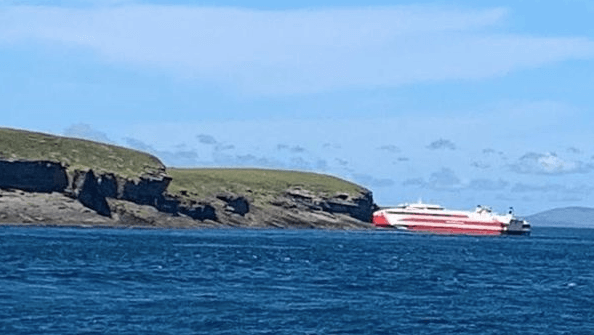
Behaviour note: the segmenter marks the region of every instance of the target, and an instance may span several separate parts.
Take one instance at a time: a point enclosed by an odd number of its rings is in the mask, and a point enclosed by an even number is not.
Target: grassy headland
[[[144,174],[153,174],[164,171],[165,167],[158,158],[142,152],[117,146],[79,139],[6,128],[0,128],[0,159],[13,160],[44,160],[63,163],[71,170],[79,169],[81,170],[92,169],[98,172],[114,173],[123,177],[137,177]]]
[[[201,198],[213,197],[217,194],[227,192],[248,195],[257,203],[264,203],[272,197],[280,195],[288,189],[298,187],[313,192],[318,195],[324,195],[331,196],[337,193],[346,193],[354,197],[364,190],[361,186],[331,176],[306,172],[258,169],[220,168],[180,169],[171,168],[166,171],[173,179],[168,189],[171,194]]]

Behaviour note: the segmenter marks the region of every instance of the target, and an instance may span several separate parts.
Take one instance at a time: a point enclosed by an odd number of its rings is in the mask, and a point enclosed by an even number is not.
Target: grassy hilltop
[[[0,128],[0,159],[9,160],[43,160],[61,162],[67,165],[69,170],[85,170],[90,168],[99,172],[110,172],[125,177],[137,177],[144,174],[153,174],[164,171],[165,167],[158,158],[142,152],[117,146],[79,139],[51,135],[34,132],[4,128]]]
[[[290,188],[301,188],[319,195],[333,196],[337,193],[344,193],[354,196],[365,190],[362,187],[335,177],[314,173],[291,171],[256,169],[224,168],[200,168],[196,169],[167,169],[168,173],[173,179],[168,190],[172,194],[202,198],[212,197],[222,192],[249,195],[258,206],[267,203]]]

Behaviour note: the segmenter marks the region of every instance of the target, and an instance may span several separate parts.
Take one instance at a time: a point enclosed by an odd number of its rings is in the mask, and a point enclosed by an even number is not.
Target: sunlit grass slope
[[[91,141],[50,135],[46,134],[6,128],[0,128],[0,159],[46,160],[60,162],[67,164],[69,170],[91,168],[99,172],[110,172],[125,177],[137,177],[146,173],[153,173],[164,170],[164,166],[159,159],[151,155],[130,149]]]
[[[222,192],[230,192],[238,194],[250,194],[256,200],[279,195],[291,187],[299,187],[318,194],[333,195],[340,192],[356,195],[363,191],[362,187],[344,180],[331,176],[313,173],[292,171],[257,169],[215,168],[205,168],[203,169],[167,169],[168,173],[173,179],[168,190],[171,194],[188,194],[199,198],[210,197]]]

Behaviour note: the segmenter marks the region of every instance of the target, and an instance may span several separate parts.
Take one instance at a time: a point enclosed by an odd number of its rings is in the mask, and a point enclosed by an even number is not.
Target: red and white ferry
[[[373,213],[373,224],[378,227],[388,227],[412,231],[447,234],[490,235],[513,234],[530,234],[530,224],[525,220],[515,217],[511,208],[507,215],[494,214],[489,207],[479,205],[474,211],[448,210],[438,205],[425,204],[420,202],[413,204],[403,204],[393,208],[382,209]]]

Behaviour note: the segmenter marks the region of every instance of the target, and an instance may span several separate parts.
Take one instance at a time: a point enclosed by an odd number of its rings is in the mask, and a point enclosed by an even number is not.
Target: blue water
[[[535,229],[530,237],[476,237],[419,235],[382,231],[252,230],[134,230],[0,227],[0,334],[378,334],[433,334],[456,333],[483,334],[594,334],[594,229]]]

